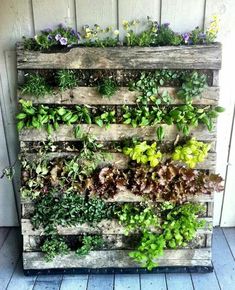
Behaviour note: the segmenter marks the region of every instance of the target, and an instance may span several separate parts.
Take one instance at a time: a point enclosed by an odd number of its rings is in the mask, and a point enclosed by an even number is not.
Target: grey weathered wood
[[[127,289],[136,290],[140,290],[140,276],[137,274],[130,275],[126,274],[116,274],[115,277],[114,289],[117,290],[123,290]]]
[[[104,166],[107,164],[111,164],[119,168],[126,168],[130,159],[129,157],[121,153],[109,153],[107,157],[104,156],[103,160],[100,161],[99,166]],[[208,155],[204,162],[201,162],[196,165],[195,169],[202,169],[200,170],[208,169],[212,170],[215,169],[216,161],[216,154],[214,153],[208,153]],[[52,152],[53,153],[48,153],[44,155],[43,156],[48,159],[51,160],[55,158],[61,158],[78,156],[80,154],[78,153],[72,153],[64,152],[60,153]],[[40,156],[41,155],[30,153],[28,153],[24,155],[25,159],[31,161],[36,161]],[[167,154],[163,156],[162,161],[163,162],[167,159],[168,159],[172,156],[169,154]],[[176,161],[173,162],[176,164],[181,165],[185,165],[184,163]]]
[[[135,248],[137,244],[134,240],[135,236],[127,237],[123,235],[116,235],[111,234],[107,235],[102,235],[102,238],[104,242],[103,246],[98,250],[121,250],[126,249],[130,250]],[[28,252],[34,252],[41,251],[41,248],[43,233],[42,236],[29,236],[25,234],[23,237],[23,251]],[[184,248],[185,249],[200,248],[207,247],[206,244],[206,239],[209,234],[205,234],[204,232],[210,231],[206,229],[205,230],[201,229],[197,233],[193,240],[188,243]],[[138,241],[138,236],[136,236],[136,241],[137,239]],[[93,232],[89,232],[90,235]]]
[[[56,257],[52,262],[45,262],[44,258],[42,253],[38,252],[23,252],[24,269],[39,269],[62,268],[109,268],[138,267],[140,266],[127,255],[129,251],[123,250],[115,250],[113,251],[92,251],[87,255],[81,258],[78,257],[72,252],[68,255]],[[158,259],[157,259],[159,266],[211,266],[211,250],[207,248],[203,248],[201,249],[187,249],[169,250],[165,250],[164,255]]]
[[[153,274],[141,274],[140,276],[140,280],[141,290],[167,290],[166,280],[165,278],[165,274],[157,274],[159,275]]]
[[[212,245],[212,234],[207,234],[206,237],[206,247],[211,247]]]
[[[74,48],[65,53],[43,53],[36,51],[27,51],[20,48],[20,44],[18,45],[17,54],[17,65],[18,69],[60,69],[64,68],[71,69],[155,69],[159,68],[184,69],[221,69],[221,43],[216,43],[216,44],[192,46],[180,46],[176,47],[172,46],[158,47],[132,47],[134,48],[126,47],[106,48],[82,47]]]
[[[156,130],[158,126],[152,126],[140,128],[134,128],[129,125],[121,124],[111,124],[109,129],[100,128],[96,125],[81,124],[80,127],[84,133],[88,133],[96,137],[97,141],[105,141],[118,140],[126,138],[137,137],[141,137],[147,140],[156,140]],[[24,129],[19,132],[19,137],[21,141],[48,141],[48,134],[45,129]],[[51,133],[51,141],[75,141],[80,139],[74,137],[74,126],[60,125],[59,129]],[[210,132],[203,126],[201,125],[196,128],[191,129],[191,133],[197,140],[206,141],[211,141],[215,140],[216,136],[215,130]],[[165,131],[165,141],[173,141],[178,135],[182,136],[182,133],[179,133],[174,125],[169,126],[164,124],[161,124]]]
[[[216,273],[221,289],[227,290],[228,289],[234,289],[235,281],[235,261],[229,248],[226,240],[222,230],[221,228],[215,228],[214,230],[213,241],[213,263]]]
[[[112,235],[123,235],[125,232],[124,227],[120,225],[118,221],[116,220],[103,220],[93,226],[92,226],[88,224],[83,224],[75,226],[67,227],[58,226],[57,229],[59,234],[62,235],[77,235],[85,233],[95,234]],[[44,234],[44,230],[42,229],[33,229],[33,227],[29,219],[23,219],[21,220],[22,228],[22,235],[40,236]],[[211,225],[212,223],[212,218],[208,218],[206,217],[201,219],[206,220],[206,224],[204,228],[198,230],[198,234],[202,234],[211,233],[212,231]],[[157,232],[156,230],[152,229],[153,232]]]
[[[33,290],[44,290],[48,289],[53,290],[59,290],[62,280],[62,275],[39,275],[36,280],[35,283]]]
[[[90,275],[88,280],[87,289],[88,290],[99,290],[103,289],[108,290],[113,290],[114,288],[114,275]]]
[[[96,87],[77,87],[71,90],[59,91],[54,91],[53,94],[41,97],[37,97],[28,95],[22,95],[20,90],[17,96],[23,99],[32,101],[35,104],[55,104],[70,105],[74,104],[87,105],[124,105],[122,104],[131,105],[136,105],[136,98],[142,93],[135,91],[131,91],[126,87],[120,87],[116,93],[110,98],[104,97],[98,92]],[[194,104],[207,105],[215,105],[218,103],[219,93],[219,87],[209,87],[204,90],[201,97],[195,98],[193,101]],[[172,87],[161,87],[159,90],[160,95],[164,91],[168,92],[172,99],[172,104],[182,104],[184,103],[181,99],[177,98],[177,94],[178,88]]]
[[[61,283],[60,290],[69,290],[73,289],[86,290],[87,288],[88,279],[88,275],[64,275]]]
[[[225,236],[228,243],[230,249],[235,260],[235,229],[234,227],[232,228],[223,228],[223,232]]]
[[[209,290],[219,290],[221,289],[218,282],[215,272],[211,273],[207,273],[203,274],[199,273],[192,273],[191,275],[194,288],[194,290],[200,290],[204,289]]]
[[[166,274],[166,281],[168,289],[169,290],[194,290],[190,274],[186,273],[179,274],[177,273],[169,273],[171,274]]]

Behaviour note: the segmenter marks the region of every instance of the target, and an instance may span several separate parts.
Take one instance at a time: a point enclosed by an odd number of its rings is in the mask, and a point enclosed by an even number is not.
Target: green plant
[[[158,141],[160,141],[161,142],[164,138],[165,134],[164,129],[162,126],[159,126],[156,131],[156,133]]]
[[[115,113],[116,115],[115,111],[107,111],[103,113],[99,116],[95,117],[95,122],[99,127],[103,127],[105,125],[106,128],[110,128],[110,124],[116,122]]]
[[[68,254],[69,250],[69,248],[62,237],[57,236],[53,236],[51,237],[46,239],[41,247],[42,252],[44,253],[44,257],[47,262],[49,262],[53,260],[57,255],[64,255]]]
[[[46,95],[47,94],[51,94],[52,90],[51,89],[46,83],[45,79],[37,73],[28,73],[30,74],[26,74],[26,81],[24,84],[21,88],[21,94],[25,94],[30,95],[37,97],[41,97]]]
[[[70,192],[60,193],[55,191],[53,192],[47,192],[47,194],[36,199],[34,212],[31,218],[31,221],[34,227],[35,228],[44,227],[45,234],[49,235],[56,234],[58,225],[65,226],[70,226],[85,223],[94,224],[99,222],[103,219],[109,219],[115,217],[116,206],[112,204],[106,204],[103,200],[94,198],[88,200],[80,195],[76,192]]]
[[[136,160],[137,163],[147,164],[149,161],[150,166],[153,167],[157,166],[162,158],[162,153],[158,150],[157,149],[157,143],[155,142],[150,145],[148,145],[146,141],[144,141],[140,143],[136,143],[133,147],[125,147],[123,148],[123,152],[124,154],[129,156],[132,160]]]
[[[117,85],[115,81],[109,78],[103,80],[102,81],[99,85],[98,87],[98,91],[102,96],[110,98],[112,96],[116,93],[117,89]]]
[[[207,79],[205,74],[200,74],[197,72],[191,72],[193,73],[185,74],[184,77],[184,81],[180,89],[177,93],[178,97],[182,99],[186,102],[189,103],[196,97],[200,96],[203,91],[205,88],[207,83]]]
[[[123,206],[118,214],[119,220],[126,230],[126,235],[128,235],[130,231],[141,231],[141,236],[139,246],[133,251],[129,253],[132,258],[143,266],[150,270],[158,265],[157,260],[158,257],[163,254],[165,248],[174,248],[185,246],[194,238],[197,230],[205,225],[205,220],[198,220],[198,215],[205,210],[203,206],[196,204],[185,204],[178,206],[168,202],[157,208],[147,206],[143,207],[138,207],[134,205],[127,204]]]
[[[102,245],[104,241],[103,241],[102,237],[95,235],[97,236],[84,236],[82,240],[83,245],[81,247],[76,250],[76,254],[79,256],[87,255],[89,252],[96,248],[98,248]]]
[[[59,88],[62,90],[68,89],[72,89],[72,88],[76,87],[77,83],[78,83],[75,72],[71,70],[59,70],[58,72],[57,70],[56,76]]]
[[[197,141],[195,138],[191,138],[185,145],[176,147],[172,155],[172,159],[175,160],[179,160],[187,164],[190,168],[194,168],[198,162],[203,162],[206,157],[211,146],[208,144],[201,142]]]

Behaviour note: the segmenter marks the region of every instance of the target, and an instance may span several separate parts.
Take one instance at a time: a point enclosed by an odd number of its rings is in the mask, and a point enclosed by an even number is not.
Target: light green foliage
[[[101,127],[105,126],[107,130],[109,127],[110,129],[110,124],[116,122],[115,113],[116,115],[115,111],[107,111],[103,113],[99,116],[95,117],[95,123],[100,127]]]
[[[82,240],[83,245],[82,246],[82,247],[77,249],[76,252],[77,255],[79,256],[83,256],[89,254],[89,252],[96,248],[97,248],[101,247],[104,242],[102,238],[102,237],[95,235],[97,236],[84,236]]]
[[[46,239],[43,244],[41,248],[42,252],[44,253],[44,257],[47,262],[49,262],[53,260],[57,255],[64,255],[68,254],[69,250],[69,248],[62,237],[57,236],[53,236],[51,237]]]
[[[77,83],[78,83],[76,75],[74,71],[70,70],[59,70],[58,72],[57,70],[56,76],[59,88],[62,90],[68,89],[72,89],[72,88],[76,87]]]
[[[128,204],[124,205],[118,214],[120,223],[125,226],[127,235],[130,231],[140,231],[142,234],[139,245],[136,249],[128,254],[136,261],[149,270],[157,266],[157,258],[164,253],[165,248],[174,248],[185,246],[194,238],[197,230],[205,225],[205,221],[202,220],[198,221],[198,215],[204,211],[204,207],[198,204],[191,204],[175,205],[169,202],[165,202],[160,208],[148,207],[137,207],[134,205]]]
[[[46,81],[43,77],[36,73],[32,74],[31,72],[30,74],[26,74],[26,81],[22,87],[21,88],[21,93],[24,94],[33,96],[37,97],[41,97],[46,95],[47,94],[51,94],[52,92],[51,88],[47,85]]]
[[[103,81],[99,84],[98,89],[99,92],[102,96],[110,98],[112,96],[116,93],[118,87],[117,86],[116,82],[114,80],[108,78],[103,80],[101,80]]]
[[[197,141],[195,138],[190,139],[185,145],[176,147],[172,155],[172,159],[174,160],[181,161],[185,163],[191,168],[195,168],[196,164],[202,162],[203,162],[207,155],[210,148],[210,144],[205,143]]]
[[[158,150],[157,149],[157,143],[155,142],[150,145],[148,145],[146,141],[144,141],[140,143],[136,143],[133,147],[125,147],[123,148],[123,152],[124,154],[129,156],[132,160],[134,160],[138,163],[146,164],[149,163],[151,167],[153,167],[157,166],[162,158],[162,153]]]

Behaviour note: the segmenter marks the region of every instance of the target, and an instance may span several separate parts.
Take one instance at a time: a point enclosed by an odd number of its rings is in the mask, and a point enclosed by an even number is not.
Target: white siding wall
[[[170,22],[172,27],[179,32],[184,32],[192,29],[198,25],[202,26],[207,23],[213,14],[218,14],[222,19],[220,39],[223,43],[223,68],[221,72],[221,103],[226,109],[226,113],[218,120],[218,140],[217,144],[218,152],[217,171],[227,178],[225,194],[216,194],[215,213],[215,224],[230,225],[235,225],[234,211],[230,205],[235,203],[233,191],[234,184],[232,178],[235,174],[234,153],[231,153],[229,159],[230,165],[227,167],[229,145],[231,140],[232,119],[234,106],[234,100],[232,82],[234,64],[232,62],[234,43],[234,30],[235,22],[234,18],[235,4],[233,0],[132,0],[126,1],[122,0],[0,0],[0,102],[2,115],[0,115],[0,170],[6,166],[13,163],[17,157],[18,149],[17,133],[15,129],[16,95],[16,85],[15,42],[20,40],[23,35],[30,36],[42,29],[53,26],[59,23],[65,23],[81,30],[81,25],[88,24],[112,25],[121,29],[122,20],[143,19],[149,16],[161,22]],[[11,183],[5,179],[0,181],[0,226],[17,225],[17,219],[14,194],[18,185],[16,179]],[[235,147],[234,135],[232,143]],[[220,212],[223,204],[222,217]]]

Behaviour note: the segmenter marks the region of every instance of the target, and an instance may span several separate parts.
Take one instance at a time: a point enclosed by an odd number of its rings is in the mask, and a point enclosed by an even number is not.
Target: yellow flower
[[[129,22],[125,20],[123,20],[122,25],[123,23],[123,27],[126,31],[129,27]]]

